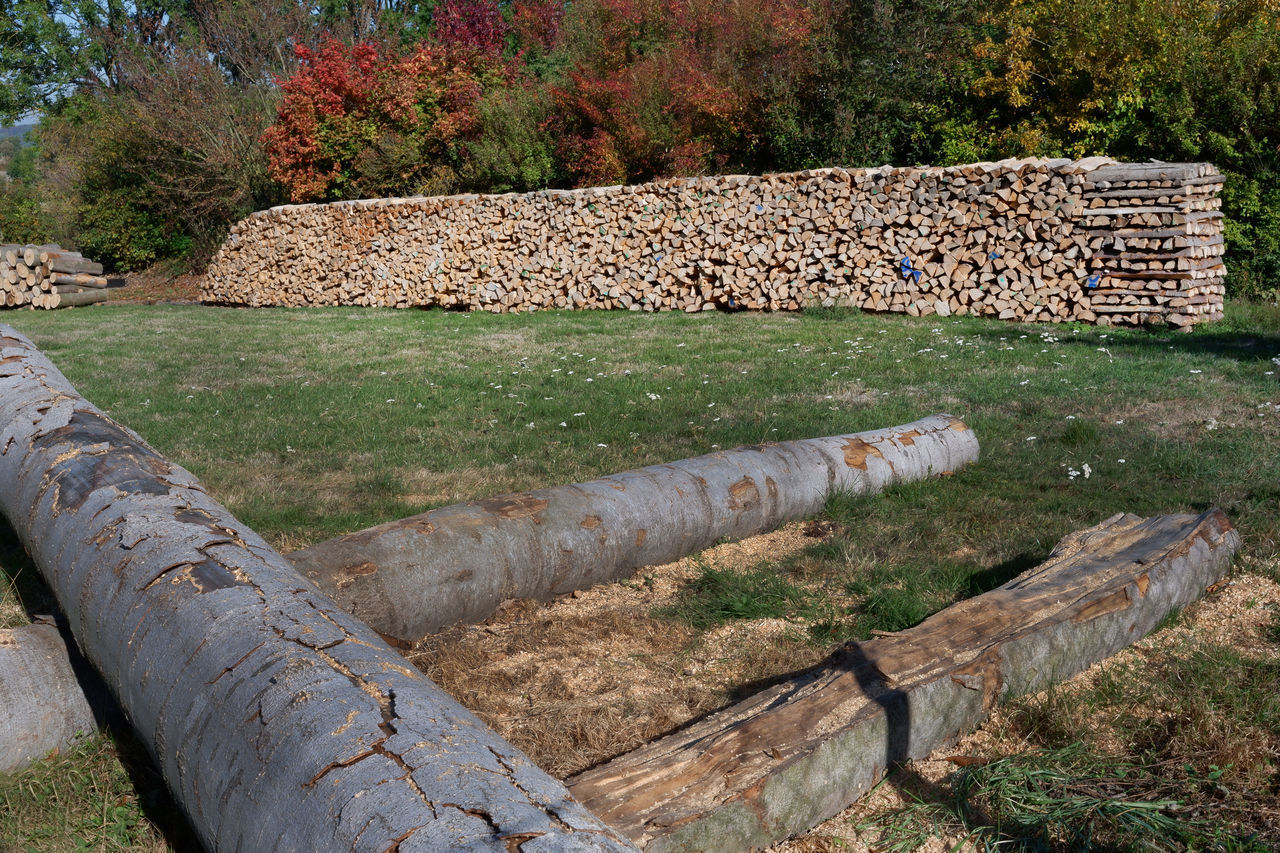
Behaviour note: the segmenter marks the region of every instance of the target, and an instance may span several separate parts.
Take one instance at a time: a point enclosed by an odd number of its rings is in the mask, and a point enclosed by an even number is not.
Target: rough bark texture
[[[542,598],[622,577],[638,567],[666,563],[703,549],[724,538],[743,538],[819,512],[828,496],[836,492],[871,493],[889,485],[953,471],[978,458],[978,441],[965,424],[949,415],[935,415],[907,425],[863,433],[742,448],[627,472],[580,484],[550,488],[442,508],[325,542],[289,555],[292,564],[348,610],[385,635],[410,643],[446,625],[488,617],[505,598]]]
[[[1225,573],[1240,538],[1219,510],[1197,516],[1114,516],[1096,527],[1065,537],[1047,562],[992,592],[958,603],[912,629],[845,648],[823,666],[767,690],[675,734],[570,779],[570,790],[586,805],[648,851],[734,851],[767,844],[803,831],[841,810],[876,783],[893,763],[925,756],[977,725],[999,699],[1042,689],[1076,673],[1149,632],[1171,611],[1186,605]]]
[[[29,341],[0,325],[0,505],[62,605],[76,639],[114,693],[204,842],[215,850],[631,850],[569,796],[565,789],[412,668],[371,631],[312,588],[269,546],[206,495],[197,481],[84,400]]]
[[[76,664],[57,628],[52,622],[37,622],[17,629],[0,629],[0,773],[11,772],[54,751],[70,746],[79,736],[95,733],[100,723],[80,681],[91,679]]]

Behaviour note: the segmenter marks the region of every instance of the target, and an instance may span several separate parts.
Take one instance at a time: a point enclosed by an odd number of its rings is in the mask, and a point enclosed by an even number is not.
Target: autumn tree
[[[1236,293],[1272,290],[1280,276],[1280,103],[1280,11],[1273,0],[1017,0],[1004,0],[987,19],[992,32],[977,49],[976,57],[987,66],[976,86],[992,103],[1002,153],[1079,156],[1099,153],[1130,160],[1211,160],[1227,174],[1224,205],[1231,286]]]
[[[263,135],[272,176],[286,188],[293,201],[439,193],[454,189],[464,151],[462,144],[478,128],[477,103],[486,91],[505,82],[506,68],[491,42],[493,31],[459,25],[450,41],[421,42],[406,54],[398,55],[390,48],[369,42],[348,46],[330,37],[315,49],[297,45],[298,72],[282,82],[283,98],[276,121]]]

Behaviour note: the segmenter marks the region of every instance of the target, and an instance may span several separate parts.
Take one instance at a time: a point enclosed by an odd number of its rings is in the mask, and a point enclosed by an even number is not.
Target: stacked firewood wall
[[[30,245],[0,244],[0,307],[29,307],[49,309],[70,305],[82,305],[104,300],[106,296],[107,279],[101,276],[103,269],[100,264],[86,259],[77,252],[65,250],[55,245]]]
[[[279,207],[239,222],[212,262],[202,295],[206,302],[263,306],[352,305],[400,307],[421,306],[497,311],[573,308],[698,311],[720,309],[796,310],[811,305],[846,305],[918,315],[987,315],[1020,321],[1169,322],[1184,325],[1221,315],[1221,251],[1219,218],[1207,214],[1217,188],[1207,164],[1131,167],[1098,159],[1009,161],[945,168],[824,169],[790,174],[669,179],[643,185],[520,194],[393,199]],[[1123,206],[1111,204],[1117,188],[1129,193]]]
[[[1091,256],[1091,310],[1116,322],[1136,324],[1151,316],[1181,326],[1222,318],[1225,267],[1220,193],[1224,178],[1211,164],[1111,164],[1089,171],[1084,186],[1085,209],[1083,220]]]

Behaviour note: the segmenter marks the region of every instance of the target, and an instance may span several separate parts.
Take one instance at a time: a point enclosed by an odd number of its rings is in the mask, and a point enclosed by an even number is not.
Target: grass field
[[[982,460],[952,477],[893,489],[877,497],[833,501],[826,516],[834,532],[773,570],[708,568],[657,619],[688,627],[690,640],[726,621],[767,617],[793,621],[811,657],[831,642],[907,626],[954,600],[992,586],[1041,560],[1062,535],[1121,511],[1148,514],[1222,507],[1244,535],[1241,566],[1274,577],[1280,537],[1280,365],[1280,309],[1266,305],[1231,304],[1227,321],[1190,333],[1077,326],[1018,326],[991,321],[815,312],[797,315],[560,313],[508,316],[342,309],[284,311],[124,305],[45,313],[13,312],[1,318],[34,339],[85,396],[194,473],[235,515],[285,552],[332,536],[437,506],[513,490],[563,483],[749,443],[835,434],[892,425],[944,410],[967,421],[982,443]],[[0,783],[0,840],[19,850],[182,848],[181,827],[135,748],[127,743],[122,766],[111,743],[98,740],[79,752]],[[1240,696],[1216,706],[1245,716],[1259,750],[1249,766],[1177,768],[1178,793],[1197,799],[1209,773],[1223,802],[1264,791],[1263,812],[1280,801],[1280,722],[1259,685],[1230,673],[1277,666],[1274,658],[1223,663],[1219,680],[1240,685]],[[0,556],[28,610],[48,605],[11,540]],[[1150,764],[1157,739],[1136,737],[1120,758]],[[13,625],[26,617],[11,591],[0,612]],[[1246,821],[1240,831],[1280,840]],[[1070,767],[1076,752],[1053,758]]]

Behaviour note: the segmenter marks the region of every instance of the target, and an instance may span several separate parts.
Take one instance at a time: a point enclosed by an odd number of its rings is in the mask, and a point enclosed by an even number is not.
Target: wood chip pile
[[[1220,174],[1209,164],[1121,165],[1102,157],[1084,160],[1021,160],[943,168],[824,169],[789,174],[668,179],[641,185],[487,196],[428,197],[285,206],[254,214],[236,225],[212,262],[201,296],[206,302],[260,306],[347,305],[400,307],[429,306],[498,312],[558,308],[703,311],[718,309],[796,310],[811,305],[845,305],[917,315],[985,315],[1020,321],[1163,322],[1184,326],[1222,316]]]
[[[65,250],[55,245],[31,245],[1,244],[0,249],[0,307],[30,307],[48,309],[74,305],[83,305],[105,300],[108,281],[104,278],[102,265],[86,259],[77,252]]]

